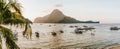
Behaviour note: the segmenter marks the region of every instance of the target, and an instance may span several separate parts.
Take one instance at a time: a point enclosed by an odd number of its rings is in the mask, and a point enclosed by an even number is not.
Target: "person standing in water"
[[[14,40],[18,40],[18,32],[15,30],[13,34]]]
[[[36,37],[39,38],[39,32],[35,32]]]

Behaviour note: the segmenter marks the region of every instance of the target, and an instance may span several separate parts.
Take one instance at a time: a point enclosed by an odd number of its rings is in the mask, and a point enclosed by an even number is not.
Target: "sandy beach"
[[[120,49],[120,45],[118,46],[116,46],[109,49]]]
[[[110,46],[104,49],[120,49],[120,45],[114,45]]]

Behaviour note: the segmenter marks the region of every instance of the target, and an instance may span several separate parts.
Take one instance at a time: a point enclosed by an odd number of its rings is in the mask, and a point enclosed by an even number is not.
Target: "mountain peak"
[[[60,12],[62,12],[58,9],[54,9],[53,12],[55,11]]]
[[[54,9],[51,14],[62,14],[63,16],[63,13],[58,9]]]

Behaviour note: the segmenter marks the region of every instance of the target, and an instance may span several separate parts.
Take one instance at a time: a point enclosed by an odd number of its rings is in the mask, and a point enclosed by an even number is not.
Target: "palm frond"
[[[23,36],[24,36],[29,39],[31,39],[32,33],[32,29],[30,25],[26,24],[25,26],[25,30],[23,32]]]
[[[19,13],[20,15],[21,13],[21,7],[23,6],[19,5],[21,4],[16,1],[18,0],[12,0],[10,1],[11,3],[9,6],[10,9],[14,10],[14,11]]]
[[[2,30],[2,34],[5,39],[6,39],[6,45],[8,49],[20,49],[14,41],[12,31],[9,29],[2,26],[0,26],[0,29],[2,29],[1,32]]]
[[[5,24],[16,25],[25,25],[24,35],[26,35],[31,38],[32,32],[31,26],[27,23],[29,22],[26,22],[25,18],[23,17],[21,11],[21,7],[19,3],[18,4],[17,0],[0,0],[0,29],[2,29],[2,34],[6,40],[6,44],[8,48],[9,49],[19,49],[19,48],[15,42],[14,43],[12,32],[10,29],[6,28],[1,26],[1,24]],[[0,49],[2,49],[1,46],[0,44]],[[1,43],[1,38],[0,41]]]

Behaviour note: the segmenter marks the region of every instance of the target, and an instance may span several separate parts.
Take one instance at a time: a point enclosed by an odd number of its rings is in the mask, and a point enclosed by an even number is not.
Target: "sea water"
[[[120,30],[112,31],[111,32],[110,27],[114,27],[115,26],[120,27],[120,24],[83,24],[79,23],[71,24],[61,24],[45,23],[33,23],[32,25],[31,23],[32,31],[32,39],[30,40],[27,39],[22,36],[22,31],[25,29],[18,29],[14,27],[12,27],[12,29],[13,31],[17,29],[18,33],[19,31],[18,36],[18,41],[16,41],[16,42],[21,49],[34,49],[34,48],[38,49],[43,48],[41,49],[52,48],[92,48],[90,49],[97,48],[103,48],[109,46],[115,45],[116,44],[120,44]],[[93,31],[87,31],[82,34],[77,34],[73,31],[77,28],[75,27],[71,28],[70,26],[78,26],[79,29],[79,27],[88,26],[93,27],[96,29]],[[37,38],[36,39],[35,32],[39,32],[40,36],[41,37]],[[52,37],[51,32],[56,32],[57,34],[57,36],[53,36]],[[64,32],[65,33],[60,33],[59,30],[63,30]],[[93,33],[94,33],[94,36],[90,34]]]

